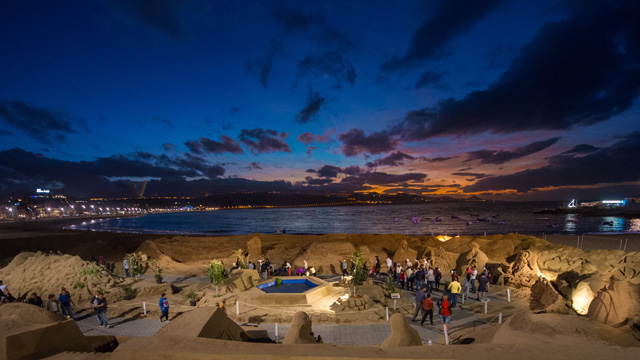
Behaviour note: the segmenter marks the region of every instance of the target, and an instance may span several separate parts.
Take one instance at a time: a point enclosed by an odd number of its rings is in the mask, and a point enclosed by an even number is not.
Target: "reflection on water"
[[[198,234],[221,235],[246,234],[257,232],[267,234],[275,234],[277,230],[286,229],[287,234],[316,234],[337,233],[370,234],[447,235],[470,235],[518,233],[530,234],[557,233],[579,234],[591,232],[640,232],[640,219],[627,219],[616,217],[584,217],[573,214],[535,214],[534,210],[542,210],[546,205],[538,203],[479,203],[474,203],[368,206],[301,208],[247,209],[200,212],[153,214],[135,218],[113,219],[97,224],[88,225],[91,229],[100,230],[147,233]],[[536,220],[544,216],[544,221]]]
[[[640,232],[640,219],[632,219],[628,221],[629,223],[629,230],[627,231],[634,232]]]

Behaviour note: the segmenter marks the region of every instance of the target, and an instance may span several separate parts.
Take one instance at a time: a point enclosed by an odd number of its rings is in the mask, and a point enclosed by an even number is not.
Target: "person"
[[[452,308],[456,306],[458,297],[460,293],[462,288],[459,282],[455,280],[451,282],[447,288],[450,291],[451,295],[451,306]]]
[[[381,264],[378,256],[375,256],[375,275],[376,277],[379,276],[381,269]]]
[[[476,280],[478,273],[478,272],[475,266],[471,269],[470,278],[471,291],[472,293],[476,293]]]
[[[414,291],[414,274],[412,268],[407,268],[406,273],[407,285],[407,289],[410,289],[410,291]]]
[[[28,300],[27,303],[30,304],[35,305],[39,307],[43,307],[43,302],[41,298],[34,292]]]
[[[106,264],[106,261],[104,257],[105,256],[99,255],[99,264],[103,266],[107,265]]]
[[[316,276],[316,271],[314,267],[312,265],[309,269],[310,276]]]
[[[263,279],[267,279],[268,271],[267,262],[262,261],[264,262],[261,263],[260,272],[260,277]]]
[[[98,297],[94,301],[94,308],[96,312],[99,322],[99,327],[109,328],[110,326],[107,321],[107,300],[102,292],[98,292]]]
[[[403,272],[402,269],[401,265],[399,263],[397,264],[396,265],[396,280],[399,281],[400,281],[400,274]]]
[[[276,234],[280,235],[280,229],[278,228],[276,232]]]
[[[426,295],[422,305],[423,309],[423,313],[421,322],[421,326],[423,326],[427,316],[428,315],[430,319],[430,324],[433,325],[433,306],[434,306],[433,302],[431,298],[431,293],[426,294]]]
[[[288,275],[288,276],[292,276],[292,267],[291,263],[287,261],[286,263],[286,267]]]
[[[420,313],[424,315],[423,303],[425,298],[425,293],[423,288],[419,288],[415,296],[416,307],[413,316],[411,320],[413,322],[417,321],[416,318],[418,315]]]
[[[432,292],[434,289],[435,279],[435,275],[433,270],[430,266],[426,275],[427,285],[427,292]]]
[[[161,311],[160,322],[162,322],[164,317],[168,323],[169,321],[169,317],[168,319],[169,313],[169,305],[168,301],[166,297],[166,293],[163,292],[159,301],[159,306]]]
[[[305,272],[305,268],[303,267],[299,267],[296,272],[297,276],[303,276],[304,272]]]
[[[441,317],[441,321],[443,325],[443,327],[442,331],[444,331],[444,326],[450,324],[450,319],[451,315],[450,304],[448,300],[448,296],[445,292],[442,297],[438,302],[439,309]]]
[[[267,258],[265,259],[266,269],[266,277],[267,279],[271,277],[271,263],[269,259]]]
[[[387,275],[392,274],[393,274],[392,268],[393,266],[393,262],[391,258],[389,256],[386,260],[387,270]]]
[[[439,289],[439,287],[442,276],[440,269],[437,266],[434,271],[435,281],[435,288],[438,289]]]
[[[251,271],[252,270],[254,269],[254,265],[250,260],[249,263],[248,267]]]
[[[306,269],[308,268],[308,264],[306,258],[303,262],[305,270]]]
[[[477,300],[481,300],[485,298],[489,288],[489,279],[486,272],[483,272],[479,281],[478,292],[478,296]]]
[[[128,259],[124,259],[123,262],[123,266],[125,271],[125,275],[126,277],[130,277],[131,276],[129,272],[129,263]]]
[[[75,306],[74,302],[71,298],[71,296],[66,289],[66,288],[63,287],[60,296],[59,294],[58,300],[61,306],[61,311],[62,315],[67,317],[67,319],[71,318],[75,320],[75,318],[72,312],[72,305]]]
[[[471,283],[470,278],[471,275],[469,270],[469,272],[467,272],[464,279],[466,279],[465,280],[462,291],[465,295],[467,297],[469,296],[470,286]]]
[[[345,259],[343,259],[341,263],[342,272],[342,276],[344,280],[344,277],[348,276],[347,266],[348,268],[347,260]]]
[[[420,265],[414,275],[416,283],[416,287],[419,289],[423,288],[425,279],[425,273],[424,268]]]
[[[4,303],[8,300],[7,299],[8,288],[6,284],[5,285],[1,279],[0,282],[0,305]]]
[[[44,303],[44,308],[45,310],[53,312],[55,314],[60,315],[60,313],[59,306],[54,294],[49,294],[47,299]]]
[[[286,229],[284,228],[283,227],[282,234],[286,234]]]
[[[459,277],[456,270],[454,269],[455,270],[451,270],[451,281],[455,280],[454,279],[459,282]]]
[[[400,279],[400,283],[403,290],[405,287],[405,272],[401,271],[399,277]]]

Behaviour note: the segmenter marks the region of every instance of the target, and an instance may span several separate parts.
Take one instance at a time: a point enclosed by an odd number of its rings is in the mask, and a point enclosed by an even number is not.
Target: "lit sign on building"
[[[38,188],[36,192],[39,193],[46,193],[46,194],[50,193],[50,190],[48,189],[42,189]]]

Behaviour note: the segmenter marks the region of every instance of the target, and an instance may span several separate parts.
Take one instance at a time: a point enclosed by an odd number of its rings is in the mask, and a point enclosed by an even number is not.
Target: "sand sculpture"
[[[47,357],[65,351],[90,352],[94,350],[89,341],[82,333],[73,320],[62,321],[62,318],[35,306],[22,303],[13,303],[0,306],[0,360],[25,359],[37,359]]]
[[[166,325],[154,336],[158,337],[173,336],[182,336],[237,341],[248,341],[249,337],[245,331],[225,314],[222,310],[216,307],[201,307],[185,313],[172,320],[172,322]]]
[[[622,326],[634,312],[638,310],[637,296],[634,292],[628,281],[625,281],[623,277],[618,275],[611,278],[609,286],[598,293],[597,295],[589,305],[588,312],[588,316],[591,318],[611,326]]]
[[[460,255],[457,261],[457,270],[461,273],[468,268],[472,268],[474,267],[481,273],[486,264],[489,260],[488,256],[483,252],[481,251],[479,245],[473,241],[469,243],[467,252]]]
[[[255,262],[256,261],[263,255],[262,252],[262,242],[260,238],[256,236],[253,236],[247,243],[248,257],[249,261]]]
[[[284,344],[313,344],[322,342],[321,337],[315,338],[312,329],[312,323],[310,318],[306,312],[299,311],[294,314],[292,320],[291,327],[285,336],[282,342]]]
[[[405,264],[406,260],[408,259],[412,261],[417,258],[417,250],[409,249],[407,241],[403,239],[400,244],[398,248],[394,254],[393,261],[398,263]]]
[[[409,346],[422,346],[422,341],[418,332],[409,325],[404,315],[400,314],[395,314],[390,317],[391,334],[385,339],[381,345],[381,348],[391,348]]]

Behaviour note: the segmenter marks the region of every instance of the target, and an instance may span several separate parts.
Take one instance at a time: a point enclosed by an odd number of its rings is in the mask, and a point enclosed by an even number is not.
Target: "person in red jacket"
[[[443,329],[442,329],[444,332],[444,324],[448,325],[450,324],[450,320],[451,314],[450,304],[448,300],[448,296],[445,292],[442,297],[443,298],[438,301],[438,305],[440,309],[441,321],[443,325]]]
[[[425,298],[422,305],[424,310],[421,322],[421,326],[423,326],[426,318],[428,314],[430,318],[430,324],[433,325],[433,306],[434,306],[433,302],[431,298],[431,293],[428,293]]]

